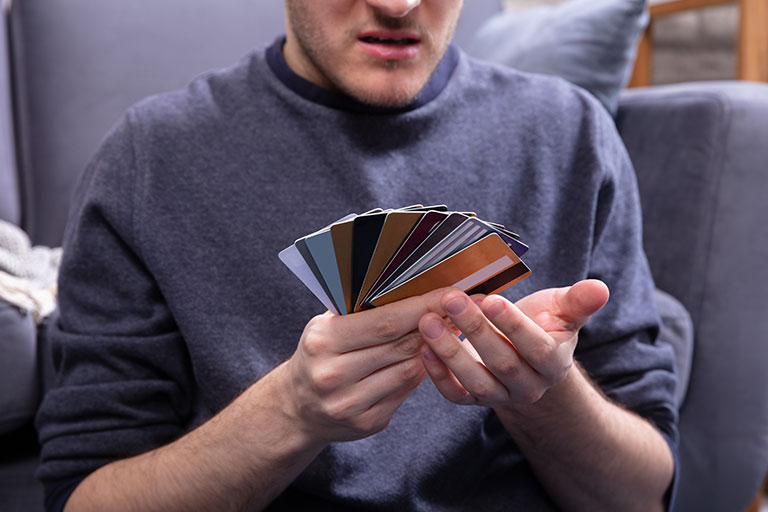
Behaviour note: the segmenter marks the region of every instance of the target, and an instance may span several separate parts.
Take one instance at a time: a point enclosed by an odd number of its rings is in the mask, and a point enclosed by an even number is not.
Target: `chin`
[[[343,92],[359,101],[366,104],[379,107],[396,108],[407,106],[414,101],[426,82],[417,84],[398,84],[391,80],[382,80],[375,84],[371,84],[367,86],[351,87]],[[382,82],[387,86],[381,87]]]

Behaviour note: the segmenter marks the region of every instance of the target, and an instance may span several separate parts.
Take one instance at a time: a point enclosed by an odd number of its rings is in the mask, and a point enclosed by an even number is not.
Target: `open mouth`
[[[378,44],[396,46],[407,46],[417,44],[418,40],[411,38],[383,38],[368,36],[360,38],[361,41],[371,44]]]
[[[376,59],[380,59],[390,63],[397,60],[404,61],[411,60],[417,57],[421,50],[422,42],[418,35],[409,31],[401,30],[381,30],[379,31],[371,31],[359,34],[358,40],[361,44],[361,48],[363,52]]]

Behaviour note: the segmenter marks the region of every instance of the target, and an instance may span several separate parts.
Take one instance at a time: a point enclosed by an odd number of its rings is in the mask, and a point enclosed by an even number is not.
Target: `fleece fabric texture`
[[[324,310],[276,256],[298,238],[350,213],[411,204],[441,204],[507,225],[531,245],[526,260],[534,274],[503,294],[514,300],[543,288],[565,286],[588,276],[604,280],[612,291],[610,303],[582,330],[576,356],[608,396],[655,423],[674,448],[677,435],[672,350],[655,342],[659,322],[653,299],[653,286],[641,244],[640,212],[633,170],[610,117],[592,97],[559,79],[525,74],[476,62],[452,48],[425,90],[427,94],[403,110],[367,109],[346,98],[336,98],[287,72],[277,43],[268,51],[257,51],[230,69],[201,77],[184,90],[151,98],[132,108],[107,138],[83,175],[66,234],[60,281],[60,318],[50,331],[59,378],[42,403],[37,422],[43,447],[39,474],[51,496],[68,493],[78,480],[106,463],[164,445],[208,419],[254,382],[291,356],[306,322]],[[383,432],[363,440],[330,445],[270,507],[274,510],[551,510],[556,508],[493,411],[482,407],[459,407],[443,399],[427,379],[409,397]]]

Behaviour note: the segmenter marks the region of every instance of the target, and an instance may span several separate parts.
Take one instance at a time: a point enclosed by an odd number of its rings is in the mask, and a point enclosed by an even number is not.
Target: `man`
[[[463,3],[457,0],[286,0],[287,37],[230,69],[201,78],[185,90],[151,99],[132,109],[110,135],[82,177],[67,234],[61,281],[61,316],[53,333],[60,376],[58,384],[46,397],[38,418],[43,450],[41,471],[50,509],[83,510],[344,510],[359,509],[406,510],[661,510],[674,472],[675,409],[670,355],[653,343],[657,319],[651,300],[652,285],[640,243],[637,197],[630,164],[612,125],[593,99],[559,81],[514,73],[473,62],[448,45]],[[341,317],[321,312],[310,295],[280,265],[275,254],[297,237],[349,212],[416,203],[445,203],[515,227],[530,241],[533,276],[510,289],[506,297],[469,297],[454,289],[440,290],[369,311]],[[462,348],[452,326],[461,330],[486,363],[478,366]]]

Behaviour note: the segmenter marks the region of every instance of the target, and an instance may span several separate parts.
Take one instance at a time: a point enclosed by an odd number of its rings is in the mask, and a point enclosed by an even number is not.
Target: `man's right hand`
[[[385,428],[398,408],[426,376],[421,357],[422,338],[417,328],[419,320],[429,309],[430,302],[439,302],[440,292],[429,294],[404,300],[378,308],[345,316],[334,315],[329,312],[315,317],[306,325],[295,353],[283,366],[281,373],[289,396],[287,411],[297,422],[298,427],[311,441],[325,443],[356,440],[375,434]]]
[[[417,329],[419,319],[428,312],[440,307],[441,290],[364,312],[346,316],[320,315],[307,323],[294,356],[259,380],[210,420],[170,444],[138,456],[112,462],[93,472],[76,489],[67,503],[66,511],[242,510],[264,508],[300,474],[329,443],[358,439],[374,434],[386,426],[400,405],[426,375],[421,358],[422,339]]]

